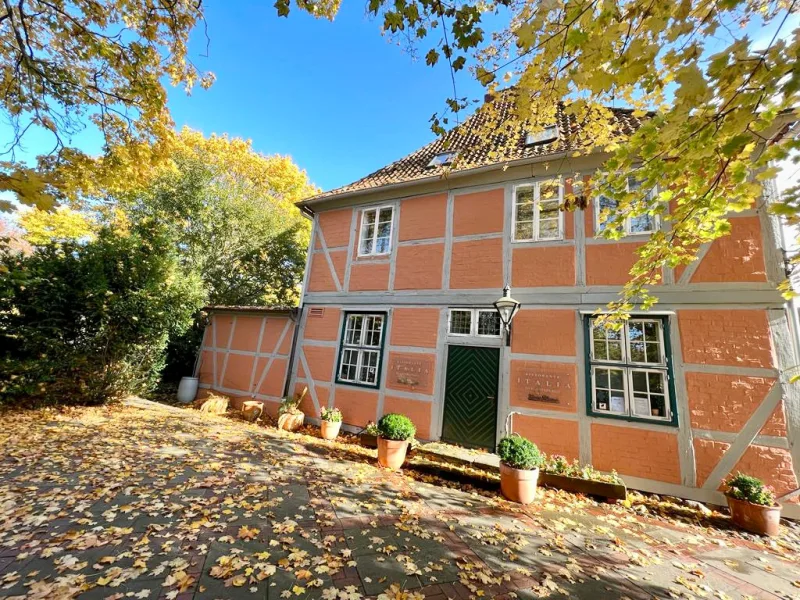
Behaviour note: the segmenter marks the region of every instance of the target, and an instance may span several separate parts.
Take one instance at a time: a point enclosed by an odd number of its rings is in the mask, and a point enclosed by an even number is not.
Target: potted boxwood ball
[[[340,409],[336,408],[329,409],[327,408],[323,408],[321,414],[321,437],[326,440],[333,440],[337,438],[342,424],[342,415]]]
[[[539,470],[543,460],[543,455],[535,444],[515,433],[502,439],[498,446],[498,453],[500,460],[501,489],[503,496],[512,501],[524,504],[529,504],[535,499]]]
[[[381,466],[394,470],[400,469],[405,459],[409,443],[416,433],[416,429],[411,420],[405,415],[393,413],[382,416],[378,423],[379,436],[378,441],[378,461]]]
[[[737,473],[723,482],[724,492],[726,496],[732,520],[736,525],[744,529],[761,535],[774,536],[778,534],[781,511],[781,506],[776,503],[773,492],[757,478],[741,473]]]

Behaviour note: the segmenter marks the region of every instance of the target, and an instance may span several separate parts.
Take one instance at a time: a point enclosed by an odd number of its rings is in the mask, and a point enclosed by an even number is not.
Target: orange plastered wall
[[[437,344],[440,310],[436,308],[395,308],[392,317],[391,344],[395,346],[404,346],[426,348],[435,348]]]
[[[531,440],[543,451],[549,455],[562,455],[571,461],[579,457],[579,437],[577,421],[561,419],[539,417],[517,414],[513,418],[513,431]]]
[[[484,289],[488,288],[501,289],[503,285],[503,240],[499,238],[491,239],[467,241],[454,241],[452,247],[452,258],[450,268],[450,289]]]
[[[295,325],[288,315],[244,314],[213,314],[205,332],[198,375],[202,384],[234,398],[251,399],[255,393],[278,398],[282,395],[287,375],[288,359]],[[212,346],[216,327],[216,349]]]
[[[681,480],[678,450],[677,432],[668,432],[654,431],[629,427],[591,423],[592,451],[592,463],[598,470],[608,471],[615,470],[622,475],[627,475],[657,481],[679,484]]]
[[[399,231],[398,238],[399,242],[415,240],[444,237],[447,206],[447,194],[407,199],[400,203]]]
[[[771,339],[766,311],[762,309],[719,309],[717,310],[679,310],[678,315],[682,350],[684,362],[688,364],[708,364],[744,367],[771,368],[772,364]]]

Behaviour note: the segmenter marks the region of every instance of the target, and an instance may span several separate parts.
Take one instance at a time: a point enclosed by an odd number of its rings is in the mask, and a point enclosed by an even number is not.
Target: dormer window
[[[559,136],[558,124],[552,124],[546,126],[541,130],[537,132],[528,132],[526,135],[525,142],[526,146],[536,145],[551,142],[557,140]]]
[[[435,155],[428,164],[427,167],[430,168],[445,166],[450,165],[455,159],[457,155],[457,151],[452,151],[440,153]]]

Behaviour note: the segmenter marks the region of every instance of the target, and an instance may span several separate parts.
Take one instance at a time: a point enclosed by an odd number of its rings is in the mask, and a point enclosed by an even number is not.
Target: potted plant
[[[535,498],[539,469],[543,461],[542,454],[534,443],[516,433],[501,439],[498,448],[498,454],[500,458],[501,493],[509,500],[523,504],[530,504]]]
[[[299,397],[292,398],[288,396],[282,400],[278,412],[278,428],[287,431],[295,431],[303,425],[304,419],[304,413],[298,408],[309,388],[305,387],[302,393]]]
[[[377,424],[372,421],[369,421],[359,434],[359,438],[361,445],[367,448],[377,448],[378,446],[377,439],[378,441],[379,432]]]
[[[340,409],[336,408],[329,409],[324,407],[321,412],[321,437],[326,440],[333,440],[337,438],[342,424],[342,415]]]
[[[378,461],[381,466],[394,470],[398,470],[404,462],[410,439],[414,437],[416,429],[411,420],[405,415],[393,413],[382,416],[378,423],[379,436],[378,441]]]
[[[723,489],[726,496],[732,520],[736,525],[744,529],[761,535],[774,536],[778,534],[781,510],[781,506],[776,503],[773,492],[759,479],[742,473],[738,473],[723,481]]]

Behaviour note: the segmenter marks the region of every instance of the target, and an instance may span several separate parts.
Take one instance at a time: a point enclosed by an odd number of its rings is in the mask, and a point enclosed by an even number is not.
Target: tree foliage
[[[198,84],[205,89],[214,82],[214,74],[201,72],[188,57],[189,36],[197,24],[204,24],[202,0],[17,0],[0,2],[0,116],[11,125],[13,137],[0,143],[0,189],[14,192],[21,203],[47,209],[60,200],[92,196],[104,192],[118,193],[148,183],[155,167],[169,162],[176,138],[168,107],[165,81],[190,93]],[[52,149],[40,157],[35,167],[15,159],[26,138],[37,131],[51,134]],[[71,145],[71,137],[88,127],[96,128],[103,135],[104,151],[96,158]],[[339,4],[338,0],[298,1],[297,8],[319,17],[332,17]],[[279,12],[288,12],[289,0],[280,0],[276,5]],[[12,204],[0,199],[0,210],[11,210]]]
[[[310,231],[309,223],[294,205],[296,201],[316,191],[305,174],[287,156],[264,156],[254,151],[248,141],[220,136],[205,137],[198,132],[185,128],[178,134],[170,166],[146,187],[121,196],[115,202],[116,212],[101,206],[101,215],[109,215],[116,227],[124,228],[127,223],[139,224],[158,223],[165,227],[185,269],[198,274],[202,282],[205,303],[213,305],[294,305],[298,301]],[[203,315],[198,313],[191,328],[170,341],[165,379],[172,380],[191,373],[205,326]]]
[[[92,237],[96,228],[96,224],[86,212],[73,209],[67,206],[61,206],[53,210],[46,210],[35,208],[26,211],[20,216],[19,223],[23,230],[25,239],[33,245],[46,245],[51,242],[58,241],[78,240],[83,238],[87,239]]]
[[[656,300],[648,290],[661,279],[662,267],[673,267],[693,261],[698,247],[730,232],[727,214],[753,208],[763,191],[762,183],[776,174],[774,162],[785,159],[800,146],[797,137],[779,145],[772,142],[786,122],[787,113],[798,107],[800,30],[788,31],[785,23],[798,7],[796,1],[734,0],[728,2],[624,0],[508,0],[456,3],[422,0],[402,4],[371,0],[370,10],[383,18],[385,31],[405,36],[411,46],[428,45],[427,63],[434,64],[444,55],[454,72],[467,65],[491,94],[505,83],[514,84],[515,110],[509,115],[497,115],[487,134],[522,130],[537,131],[553,121],[558,103],[583,126],[585,134],[578,142],[577,153],[600,149],[610,153],[602,172],[595,177],[589,194],[610,196],[620,204],[615,214],[606,214],[605,237],[620,238],[625,217],[658,214],[666,225],[639,249],[639,257],[620,299],[609,306],[623,315],[636,304],[649,308]],[[611,106],[632,108],[646,122],[629,138],[609,126]],[[795,188],[776,209],[796,222],[799,213]],[[761,26],[769,35],[763,40],[752,40],[747,25]],[[450,110],[465,108],[468,99],[456,95],[446,101]],[[441,133],[449,117],[434,115],[432,129]],[[488,34],[483,25],[501,19],[508,25]],[[627,179],[633,173],[642,184],[637,190],[628,190]]]
[[[36,402],[97,403],[150,389],[157,381],[164,364],[166,347],[170,336],[179,335],[191,325],[192,316],[203,302],[199,279],[182,268],[170,239],[159,227],[137,227],[124,234],[103,227],[95,240],[81,243],[69,241],[36,247],[30,256],[12,251],[3,244],[0,251],[0,403],[23,399]]]
[[[170,168],[162,171],[149,186],[118,197],[116,205],[131,223],[158,222],[167,228],[185,266],[199,274],[203,282],[208,303],[231,305],[291,305],[297,303],[310,226],[293,203],[315,192],[306,175],[287,156],[267,156],[254,152],[249,141],[214,135],[207,138],[194,130],[184,129],[178,134]]]

